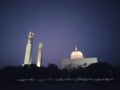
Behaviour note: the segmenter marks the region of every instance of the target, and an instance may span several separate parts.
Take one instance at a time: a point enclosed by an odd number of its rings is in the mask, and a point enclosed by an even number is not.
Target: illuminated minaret
[[[24,65],[30,65],[32,60],[32,46],[34,45],[32,45],[34,34],[33,32],[29,32],[27,45],[26,46],[26,50],[25,54]]]
[[[43,44],[41,43],[40,42],[38,52],[37,63],[37,67],[41,67],[42,65],[42,52]]]

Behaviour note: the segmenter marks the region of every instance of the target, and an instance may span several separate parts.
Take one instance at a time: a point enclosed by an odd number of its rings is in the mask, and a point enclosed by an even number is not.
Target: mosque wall
[[[85,58],[71,59],[63,59],[61,63],[61,67],[62,69],[65,68],[67,69],[75,67],[76,68],[80,66],[83,67],[87,67],[92,64],[95,63],[99,62],[97,60],[97,58],[93,57],[95,58]]]

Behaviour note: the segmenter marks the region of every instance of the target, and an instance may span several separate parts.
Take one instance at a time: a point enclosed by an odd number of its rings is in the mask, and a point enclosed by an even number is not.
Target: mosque
[[[66,59],[62,59],[61,66],[62,69],[65,69],[76,68],[80,66],[83,67],[87,67],[92,64],[95,63],[99,62],[98,61],[96,57],[90,58],[84,58],[83,53],[76,48],[78,47],[75,47],[75,49],[71,54],[71,58]]]
[[[76,48],[78,47],[75,47],[75,49],[71,54],[71,58],[66,59],[62,59],[61,65],[62,67],[61,66],[62,69],[66,68],[67,69],[72,68],[76,68],[80,66],[82,67],[86,67],[94,63],[95,63],[99,62],[97,60],[97,58],[93,57],[95,58],[85,58],[83,57],[83,53]],[[30,65],[32,61],[32,49],[33,43],[34,33],[33,32],[29,32],[27,45],[26,46],[25,57],[23,66],[24,65]],[[38,49],[37,64],[35,64],[39,67],[43,66],[42,65],[42,51],[43,45],[44,44],[40,43]]]

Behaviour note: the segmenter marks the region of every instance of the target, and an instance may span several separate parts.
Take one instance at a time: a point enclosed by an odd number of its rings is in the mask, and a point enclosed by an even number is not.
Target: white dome
[[[82,52],[78,51],[76,46],[75,49],[71,54],[71,59],[83,58],[83,56]]]

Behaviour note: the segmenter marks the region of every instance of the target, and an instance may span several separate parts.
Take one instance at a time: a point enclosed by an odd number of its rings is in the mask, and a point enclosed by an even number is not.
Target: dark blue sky
[[[120,4],[119,0],[0,0],[0,55],[0,67],[12,65],[18,65],[23,64],[24,60],[25,48],[26,48],[27,38],[29,31],[33,31],[35,34],[33,44],[33,63],[36,63],[39,42],[42,42],[44,44],[43,53],[43,65],[45,66],[49,63],[53,63],[58,65],[59,67],[62,58],[68,58],[70,57],[70,53],[74,50],[74,46],[77,45],[79,50],[83,51],[84,57],[98,57],[98,60],[108,62],[112,64],[117,64],[120,60]]]

